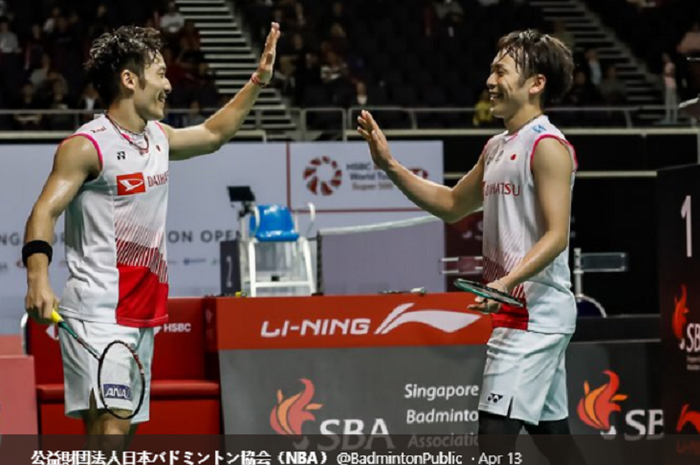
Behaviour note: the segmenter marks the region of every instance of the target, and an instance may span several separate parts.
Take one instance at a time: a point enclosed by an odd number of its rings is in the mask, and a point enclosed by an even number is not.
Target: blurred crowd
[[[202,118],[199,108],[217,106],[220,100],[212,75],[200,49],[200,38],[198,30],[178,12],[175,3],[158,0],[141,0],[129,3],[129,8],[124,8],[124,2],[113,0],[76,2],[56,0],[37,0],[30,2],[15,0],[0,0],[0,108],[25,110],[52,109],[101,110],[104,106],[93,84],[84,80],[83,65],[88,56],[91,42],[102,34],[122,24],[133,24],[161,29],[164,42],[163,56],[168,67],[167,75],[174,88],[167,102],[171,108],[188,108],[193,110],[184,117],[197,120]],[[76,121],[72,115],[44,115],[28,113],[11,117],[4,115],[0,118],[0,126],[5,129],[50,130],[74,129]]]

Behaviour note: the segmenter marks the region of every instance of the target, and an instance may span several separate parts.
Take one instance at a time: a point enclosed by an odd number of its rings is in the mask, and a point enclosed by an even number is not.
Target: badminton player
[[[482,451],[491,454],[511,452],[514,448],[516,436],[523,426],[538,437],[534,440],[550,462],[559,464],[582,463],[582,458],[571,437],[568,422],[565,359],[564,354],[575,328],[576,304],[571,289],[568,253],[571,199],[577,162],[574,149],[543,112],[546,105],[564,96],[572,82],[573,61],[571,51],[559,40],[532,30],[507,34],[500,39],[487,83],[493,116],[503,120],[506,130],[490,139],[473,169],[452,188],[436,184],[417,176],[396,161],[384,135],[370,113],[364,110],[358,119],[358,131],[368,143],[373,160],[406,196],[418,206],[450,223],[457,221],[482,207],[484,218],[484,277],[489,286],[525,300],[526,308],[513,308],[480,299],[474,308],[492,314],[494,330],[489,341],[480,401],[479,440]],[[543,434],[564,435],[555,442],[540,438]]]
[[[108,414],[96,393],[97,363],[72,338],[61,336],[65,389],[66,415],[83,419],[87,434],[127,436],[134,433],[137,425],[149,419],[150,370],[154,343],[154,328],[167,322],[168,275],[166,249],[166,216],[168,199],[169,161],[186,159],[214,152],[236,135],[264,86],[271,80],[280,30],[277,22],[272,24],[258,69],[232,100],[202,124],[180,130],[156,122],[164,117],[164,104],[171,89],[162,55],[159,33],[151,28],[121,27],[96,39],[92,44],[86,69],[108,108],[105,113],[83,126],[61,143],[56,152],[52,170],[27,222],[23,258],[27,269],[28,287],[25,306],[30,316],[46,324],[55,305],[68,324],[88,343],[101,352],[111,340],[120,339],[136,348],[146,372],[146,396],[143,406],[132,420],[122,420]],[[56,221],[65,210],[66,255],[69,277],[59,303],[49,283],[48,272],[53,253],[51,242]]]

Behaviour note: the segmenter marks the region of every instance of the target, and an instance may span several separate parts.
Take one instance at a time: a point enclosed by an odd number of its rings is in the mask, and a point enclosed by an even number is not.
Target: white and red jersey
[[[166,215],[168,199],[169,155],[169,143],[161,126],[155,122],[148,122],[144,138],[133,141],[143,148],[148,138],[148,151],[142,151],[131,145],[124,135],[103,115],[77,129],[73,137],[85,137],[91,141],[97,150],[101,166],[100,176],[85,182],[65,211],[65,235],[66,255],[69,277],[60,302],[61,313],[81,320],[112,323],[133,327],[155,327],[167,322],[168,273],[166,247]]]
[[[572,157],[575,171],[577,163],[574,149],[565,139],[563,134],[544,116],[540,116],[527,124],[516,133],[508,136],[507,131],[490,139],[484,148],[483,209],[484,232],[483,236],[484,278],[487,283],[506,276],[525,256],[545,233],[545,223],[537,200],[536,188],[532,173],[532,163],[535,150],[539,142],[546,138],[554,138],[563,142]],[[513,295],[525,300],[527,307],[519,309],[505,305],[493,318],[494,327],[506,327],[548,333],[572,333],[575,328],[577,313],[575,299],[572,292],[567,248],[542,271],[511,291]],[[574,184],[574,171],[571,175],[571,190]]]

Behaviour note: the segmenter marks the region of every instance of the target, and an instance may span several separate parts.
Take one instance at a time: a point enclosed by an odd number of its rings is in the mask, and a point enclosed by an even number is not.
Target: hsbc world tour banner
[[[366,143],[354,142],[309,144],[261,143],[228,144],[215,154],[186,161],[171,163],[168,179],[170,188],[167,242],[172,296],[215,294],[219,292],[219,241],[235,238],[237,218],[228,198],[227,186],[251,186],[258,203],[278,203],[304,210],[308,202],[314,203],[319,212],[312,236],[318,228],[364,225],[424,216],[372,166]],[[20,260],[25,225],[31,209],[50,171],[56,144],[46,145],[15,145],[0,147],[0,158],[3,168],[0,172],[0,269],[0,333],[18,333],[26,287],[26,276]],[[397,142],[392,145],[396,157],[417,174],[437,182],[443,182],[442,142]],[[57,222],[54,262],[51,268],[51,281],[59,297],[67,276],[63,250],[63,218]],[[306,230],[308,216],[302,210],[300,220],[302,231]],[[118,156],[104,152],[105,158]]]

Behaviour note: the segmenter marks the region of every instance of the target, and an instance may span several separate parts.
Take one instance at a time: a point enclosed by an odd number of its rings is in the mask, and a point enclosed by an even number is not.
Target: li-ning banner
[[[378,296],[241,299],[211,299],[206,305],[209,347],[219,349],[225,434],[324,434],[328,435],[381,433],[398,434],[459,434],[476,432],[484,356],[487,317],[468,318],[473,315],[465,310],[464,294],[445,294]],[[600,436],[601,440],[652,441],[664,432],[663,412],[660,407],[659,342],[635,343],[571,343],[567,355],[569,422],[574,433]]]
[[[226,145],[217,153],[185,161],[170,163],[169,183],[170,187],[167,242],[172,296],[215,294],[219,292],[219,241],[234,238],[237,228],[237,217],[228,197],[227,186],[250,186],[260,204],[277,203],[305,210],[308,202],[314,203],[319,211],[313,233],[319,228],[365,225],[416,217],[425,215],[395,189],[389,187],[372,165],[367,147],[364,143],[271,144],[246,143]],[[18,333],[27,278],[21,262],[21,249],[26,221],[52,166],[56,145],[13,145],[0,147],[0,156],[3,168],[0,172],[0,266],[0,333]],[[396,157],[418,174],[436,182],[443,182],[442,144],[438,142],[397,142],[392,145]],[[56,225],[55,261],[51,268],[51,284],[59,297],[67,277],[63,248],[63,218]],[[302,231],[306,230],[308,216],[302,212],[300,220]],[[105,152],[104,157],[117,156]]]

